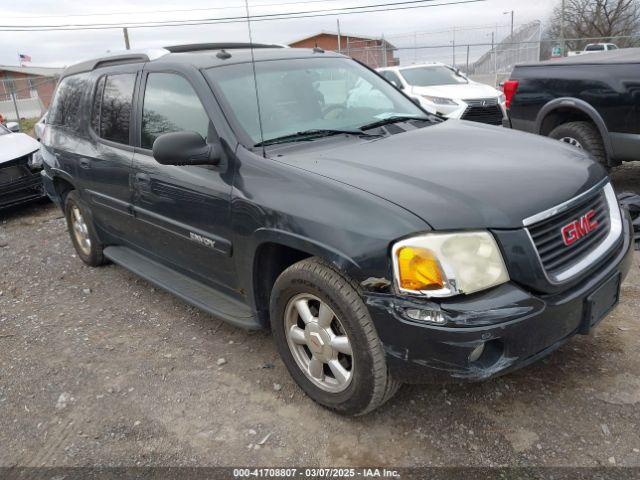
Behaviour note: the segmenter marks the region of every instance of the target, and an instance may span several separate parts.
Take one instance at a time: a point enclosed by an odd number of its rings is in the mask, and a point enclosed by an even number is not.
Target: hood
[[[361,140],[353,137],[343,142],[336,139],[330,144],[326,140],[293,146],[278,151],[277,160],[333,179],[366,191],[396,204],[413,213],[437,230],[480,228],[510,229],[521,228],[523,219],[558,205],[587,190],[607,176],[604,168],[590,159],[583,151],[557,141],[525,133],[470,122],[450,120],[436,125],[389,136],[378,140]]]
[[[494,98],[499,96],[501,92],[490,86],[473,82],[468,84],[443,85],[424,87],[411,86],[411,92],[416,95],[424,95],[448,98],[457,99],[467,99]]]
[[[9,133],[11,134],[0,135],[0,163],[4,163],[16,159],[33,152],[39,149],[40,145],[38,142],[31,137],[23,133]]]

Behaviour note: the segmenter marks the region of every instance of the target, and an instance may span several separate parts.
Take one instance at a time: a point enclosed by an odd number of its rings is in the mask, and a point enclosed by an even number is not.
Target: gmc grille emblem
[[[581,217],[566,225],[561,229],[562,237],[565,245],[569,246],[593,231],[598,227],[599,223],[594,218],[596,211],[592,209]]]

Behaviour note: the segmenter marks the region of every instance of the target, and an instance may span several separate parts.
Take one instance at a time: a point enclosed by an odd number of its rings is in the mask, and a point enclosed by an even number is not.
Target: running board
[[[236,326],[247,329],[258,329],[260,326],[255,316],[248,306],[216,290],[170,268],[146,257],[129,248],[120,246],[109,246],[104,249],[103,253],[105,257],[161,288],[175,295],[190,304],[204,311],[222,319]]]

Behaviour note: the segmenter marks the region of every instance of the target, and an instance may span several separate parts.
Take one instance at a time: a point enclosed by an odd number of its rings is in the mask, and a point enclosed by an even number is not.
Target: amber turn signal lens
[[[398,250],[397,255],[400,285],[403,289],[419,291],[426,290],[436,290],[444,288],[444,283],[440,267],[438,262],[433,254],[430,250],[413,247],[403,247]]]

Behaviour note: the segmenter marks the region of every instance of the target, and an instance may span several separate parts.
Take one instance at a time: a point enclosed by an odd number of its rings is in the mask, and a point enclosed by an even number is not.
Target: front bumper
[[[630,221],[626,213],[623,241],[618,247],[618,251],[596,272],[579,284],[564,292],[550,295],[536,295],[511,282],[467,298],[436,302],[399,297],[391,294],[369,293],[364,296],[385,350],[388,366],[393,377],[405,383],[428,383],[451,380],[464,381],[479,381],[523,367],[550,353],[577,333],[587,333],[589,326],[585,319],[588,314],[588,297],[614,277],[624,278],[631,267],[633,260]],[[449,320],[447,327],[413,321],[402,315],[406,308],[440,309]],[[477,361],[469,361],[469,354],[483,342],[485,346],[484,353]]]
[[[2,209],[42,198],[46,196],[44,191],[40,174],[38,173],[21,178],[9,183],[0,185],[0,209]]]

